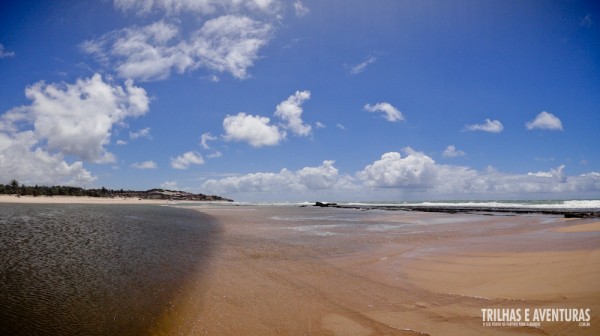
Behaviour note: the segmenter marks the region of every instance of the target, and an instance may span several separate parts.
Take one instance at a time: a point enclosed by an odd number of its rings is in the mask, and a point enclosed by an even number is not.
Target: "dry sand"
[[[172,204],[172,202],[165,200],[156,200],[133,198],[117,197],[113,198],[78,196],[35,196],[0,195],[0,203],[10,203],[33,204]]]
[[[164,316],[164,323],[157,334],[223,335],[583,335],[598,335],[600,331],[600,235],[588,231],[590,220],[567,220],[546,216],[498,216],[460,215],[311,208],[218,206],[199,209],[217,218],[223,229],[217,248],[212,253],[210,265],[185,289],[174,303],[175,309]],[[542,322],[536,327],[483,327],[481,308],[507,309],[564,308],[592,309],[590,327],[579,326],[578,322]],[[565,227],[582,227],[584,232],[560,232]]]

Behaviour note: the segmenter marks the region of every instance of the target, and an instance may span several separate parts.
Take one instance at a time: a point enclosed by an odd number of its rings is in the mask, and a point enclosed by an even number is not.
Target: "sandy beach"
[[[596,222],[581,219],[571,220],[548,216],[496,216],[432,214],[427,213],[278,207],[209,207],[197,209],[218,219],[223,229],[221,238],[201,282],[187,288],[177,304],[177,313],[164,319],[170,322],[165,334],[177,333],[207,335],[545,335],[595,335],[600,329],[600,236]],[[576,322],[539,322],[523,326],[483,326],[482,309],[510,309],[519,310],[553,309],[591,309],[589,325]]]
[[[600,330],[600,227],[597,219],[565,219],[560,216],[455,214],[284,206],[242,206],[207,203],[190,208],[209,216],[219,230],[212,233],[211,243],[201,268],[184,281],[148,333],[156,335],[526,335],[597,335]],[[563,309],[589,310],[590,321],[536,321],[520,319],[523,325],[506,323],[485,324],[482,309],[524,311]],[[62,197],[52,201],[71,201]],[[122,200],[136,204],[136,200]]]
[[[173,202],[166,200],[158,200],[134,198],[116,197],[112,198],[106,197],[69,196],[28,196],[6,195],[0,195],[0,203],[38,204],[154,204],[158,205],[165,204],[173,204]]]

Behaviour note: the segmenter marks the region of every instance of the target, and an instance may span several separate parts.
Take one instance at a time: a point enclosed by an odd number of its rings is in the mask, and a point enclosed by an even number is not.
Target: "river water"
[[[161,316],[173,308],[173,299],[189,278],[199,279],[218,237],[218,225],[211,218],[196,211],[162,206],[130,205],[76,205],[0,204],[0,335],[147,335],[157,328]]]

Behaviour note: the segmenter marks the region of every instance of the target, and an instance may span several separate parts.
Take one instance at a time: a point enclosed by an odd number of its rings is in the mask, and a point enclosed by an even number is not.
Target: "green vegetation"
[[[119,190],[108,189],[104,187],[97,189],[85,189],[80,187],[64,186],[25,186],[14,179],[5,185],[0,183],[0,194],[10,194],[22,196],[75,196],[104,197],[109,198],[122,197],[146,199],[160,199],[183,200],[214,201],[232,201],[218,196],[199,194],[193,194],[188,192],[159,189],[153,189],[145,191]]]
[[[107,197],[116,196],[121,193],[125,193],[123,190],[117,191],[107,189],[103,187],[100,189],[84,189],[79,187],[65,186],[28,186],[20,183],[16,180],[13,179],[8,185],[0,184],[0,194],[14,194],[23,196],[27,195],[32,196],[79,196],[102,197]]]

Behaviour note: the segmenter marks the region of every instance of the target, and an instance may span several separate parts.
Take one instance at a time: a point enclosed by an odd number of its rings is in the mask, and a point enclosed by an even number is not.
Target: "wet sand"
[[[226,335],[595,335],[600,332],[600,238],[595,221],[543,215],[495,216],[320,208],[227,206],[206,206],[194,208],[215,218],[220,224],[222,232],[203,273],[203,281],[189,284],[174,303],[175,310],[164,317],[164,327],[156,334]],[[520,327],[482,326],[482,308],[501,309],[572,308],[591,309],[590,327],[581,326],[576,322],[542,322],[537,326]]]

